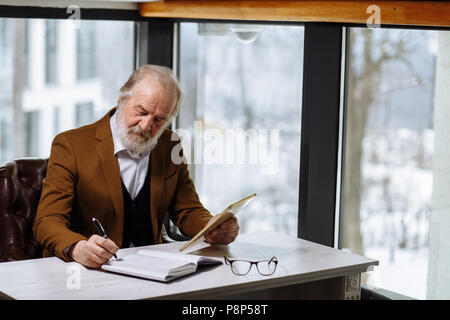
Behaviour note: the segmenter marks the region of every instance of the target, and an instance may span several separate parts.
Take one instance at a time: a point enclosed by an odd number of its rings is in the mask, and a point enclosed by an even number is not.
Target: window
[[[30,111],[24,113],[24,125],[26,129],[27,127],[25,138],[25,156],[31,157],[36,154],[37,154],[39,147],[38,133],[40,128],[39,129],[40,120],[39,122],[40,115],[40,111]]]
[[[0,67],[3,69],[7,68],[11,64],[12,54],[12,49],[10,45],[9,45],[12,40],[12,36],[14,31],[14,23],[12,23],[11,19],[0,19]]]
[[[76,105],[76,126],[78,127],[92,123],[94,119],[94,106],[92,102],[87,102],[85,103],[80,103]]]
[[[52,84],[56,83],[57,79],[57,75],[56,71],[57,65],[57,29],[58,31],[57,24],[57,20],[45,20],[45,33],[46,31],[45,40],[45,79],[47,84]]]
[[[55,136],[59,133],[61,129],[60,126],[60,119],[61,115],[60,112],[61,108],[58,106],[56,106],[53,111],[53,131]]]
[[[11,142],[12,133],[13,129],[10,121],[8,121],[11,116],[9,110],[5,112],[0,112],[0,150],[3,150],[0,154],[0,159],[1,163],[5,162],[12,159],[13,148]]]
[[[95,40],[96,42],[95,33],[96,30],[94,25],[88,21],[81,21],[80,27],[77,31],[77,79],[87,79],[95,77],[96,73],[95,54]]]
[[[184,95],[176,130],[181,137],[187,160],[201,201],[213,214],[219,213],[229,204],[256,192],[257,198],[239,214],[240,233],[274,230],[292,235],[297,235],[300,148],[301,101],[304,27],[300,26],[248,25],[200,23],[180,23],[180,81]]]
[[[2,162],[23,156],[48,157],[52,140],[57,133],[95,121],[116,105],[120,87],[128,78],[134,68],[134,22],[124,21],[105,21],[83,20],[78,30],[70,19],[59,20],[45,19],[14,19],[0,18],[0,35],[6,35],[0,37],[0,77],[4,85],[0,89],[0,143],[0,157]]]
[[[446,275],[450,261],[449,248],[446,244],[450,239],[449,224],[448,186],[450,167],[448,147],[450,140],[448,104],[450,98],[448,89],[449,75],[450,32],[445,31],[394,29],[373,29],[351,28],[350,33],[350,45],[348,73],[348,104],[345,155],[344,190],[342,209],[342,248],[379,260],[381,265],[364,280],[368,284],[420,299],[440,299],[450,297],[450,284]]]

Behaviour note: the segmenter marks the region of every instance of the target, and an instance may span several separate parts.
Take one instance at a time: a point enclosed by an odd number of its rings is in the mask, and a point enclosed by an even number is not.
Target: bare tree
[[[371,107],[376,101],[384,64],[395,59],[404,63],[414,72],[407,57],[409,52],[406,46],[407,39],[402,37],[395,43],[388,38],[388,33],[384,33],[384,38],[375,39],[375,32],[369,29],[363,29],[359,32],[354,28],[350,34],[350,51],[348,52],[351,62],[349,68],[347,126],[345,170],[344,181],[344,196],[342,217],[345,230],[342,234],[342,248],[349,248],[353,253],[363,254],[363,241],[361,233],[360,205],[364,189],[361,168],[361,163],[363,152],[362,142],[366,131],[368,116]],[[358,33],[362,39],[362,51],[357,56],[355,43]],[[390,181],[383,181],[384,188],[389,188]],[[380,52],[376,56],[374,52]],[[360,60],[360,63],[353,63]]]

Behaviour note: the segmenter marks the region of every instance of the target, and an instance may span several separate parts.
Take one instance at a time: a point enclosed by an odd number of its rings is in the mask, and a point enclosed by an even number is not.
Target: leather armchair
[[[32,228],[35,218],[37,208],[40,198],[42,187],[42,181],[46,174],[48,159],[26,158],[7,162],[0,167],[0,262],[39,258],[42,256],[42,248],[35,240],[33,235]]]

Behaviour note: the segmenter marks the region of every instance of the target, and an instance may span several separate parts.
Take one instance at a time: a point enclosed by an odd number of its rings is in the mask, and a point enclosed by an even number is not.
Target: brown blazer
[[[55,255],[66,261],[72,260],[65,253],[64,249],[81,240],[85,240],[97,232],[91,220],[94,216],[101,222],[109,237],[121,248],[123,237],[124,207],[118,162],[115,156],[112,135],[109,122],[111,116],[115,111],[115,107],[101,119],[90,125],[58,134],[53,140],[46,177],[43,181],[42,193],[33,228],[35,238],[44,248],[43,257]],[[212,216],[201,204],[185,163],[174,164],[171,159],[172,150],[180,141],[171,141],[172,131],[166,128],[150,155],[149,167],[151,176],[149,201],[151,209],[149,213],[155,243],[162,243],[161,234],[164,216],[168,212],[170,217],[185,235],[192,236],[202,229]]]

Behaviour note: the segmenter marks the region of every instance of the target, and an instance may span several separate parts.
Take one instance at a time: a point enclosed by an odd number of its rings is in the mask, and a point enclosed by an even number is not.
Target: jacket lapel
[[[115,211],[115,221],[113,234],[123,234],[123,215],[124,208],[120,174],[118,162],[114,154],[114,145],[110,125],[109,126],[110,117],[115,109],[114,108],[103,118],[99,121],[99,125],[97,129],[96,137],[99,141],[96,145],[96,149],[103,169],[103,173],[113,204]],[[120,241],[115,243],[121,246],[122,239],[116,239]]]

